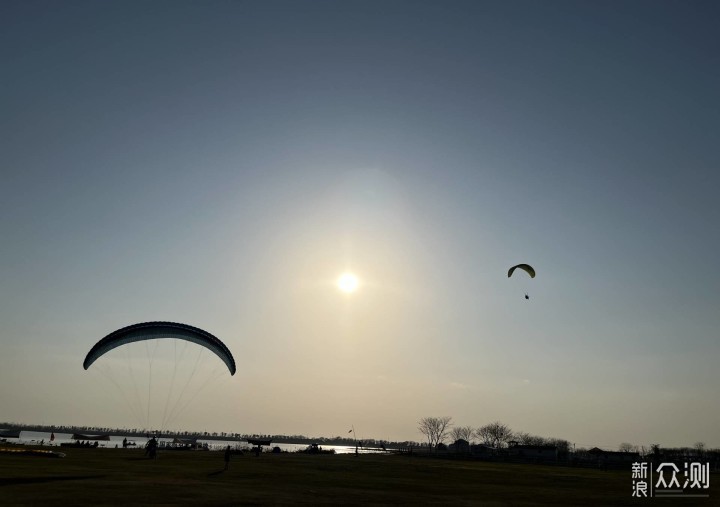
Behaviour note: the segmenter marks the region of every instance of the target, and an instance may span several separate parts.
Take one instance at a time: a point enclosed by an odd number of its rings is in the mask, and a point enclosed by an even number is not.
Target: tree
[[[556,446],[558,451],[560,454],[565,453],[569,453],[571,446],[570,442],[564,439],[554,438],[545,439],[545,445],[551,445]]]
[[[655,443],[650,446],[652,458],[654,460],[660,459],[662,450],[661,449],[659,444]]]
[[[512,439],[517,441],[521,445],[535,445],[533,446],[549,445],[546,439],[542,437],[530,434],[526,432],[516,432],[512,435]]]
[[[512,439],[512,432],[509,426],[496,421],[480,428],[476,432],[476,436],[487,445],[500,449],[502,445]]]
[[[630,443],[624,442],[619,445],[619,451],[622,452],[634,452],[636,451],[636,447]]]
[[[489,446],[493,446],[493,439],[488,426],[487,425],[476,429],[475,434],[476,438],[479,439],[482,444]]]
[[[449,428],[451,425],[451,416],[444,416],[442,417],[426,417],[420,420],[419,423],[418,429],[426,438],[431,449],[436,447],[440,443],[447,437]]]
[[[470,426],[460,426],[454,427],[450,430],[450,437],[454,442],[461,439],[466,440],[469,444],[473,437],[474,433],[474,429]]]

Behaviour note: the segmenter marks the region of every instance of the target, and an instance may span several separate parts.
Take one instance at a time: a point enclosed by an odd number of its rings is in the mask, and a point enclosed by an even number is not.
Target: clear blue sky
[[[54,2],[6,1],[0,3],[0,287],[0,401],[2,419],[26,423],[130,425],[114,393],[81,365],[91,344],[115,329],[146,320],[173,320],[201,327],[220,337],[236,355],[238,374],[203,394],[176,424],[181,428],[256,433],[345,434],[352,424],[365,437],[420,440],[416,422],[423,416],[452,416],[455,424],[477,426],[498,420],[516,430],[611,448],[621,443],[720,446],[718,383],[720,274],[714,268],[720,247],[720,141],[720,6],[711,1],[551,2],[288,1]],[[360,290],[342,295],[332,282],[347,269],[360,277]],[[506,276],[509,265],[530,262],[538,272],[534,280]]]

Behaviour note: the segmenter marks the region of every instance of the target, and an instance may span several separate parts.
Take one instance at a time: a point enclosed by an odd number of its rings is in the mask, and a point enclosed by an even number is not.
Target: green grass
[[[335,455],[273,454],[233,456],[229,471],[224,471],[223,452],[165,451],[154,461],[143,458],[143,450],[103,449],[66,449],[67,458],[58,459],[0,454],[0,505],[135,505],[384,505],[525,506],[548,505],[586,506],[661,505],[717,505],[713,491],[713,474],[708,499],[631,499],[632,480],[630,471],[605,471],[570,468],[444,460],[402,456],[376,455]]]

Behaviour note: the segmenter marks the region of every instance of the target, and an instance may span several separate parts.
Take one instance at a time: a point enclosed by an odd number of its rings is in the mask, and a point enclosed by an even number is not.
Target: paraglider
[[[96,343],[88,353],[83,364],[85,370],[104,354],[113,349],[122,345],[135,342],[163,338],[171,338],[184,340],[198,344],[208,349],[217,355],[226,365],[231,374],[234,375],[236,371],[235,361],[229,349],[217,338],[204,330],[184,324],[169,322],[147,322],[128,326],[115,331],[106,336]]]
[[[114,331],[95,343],[85,357],[83,367],[100,380],[107,382],[116,388],[119,395],[118,400],[126,404],[125,415],[133,418],[138,427],[154,431],[162,431],[175,421],[187,409],[196,407],[205,400],[198,398],[203,391],[207,392],[236,373],[235,361],[228,347],[219,339],[207,331],[185,324],[173,322],[158,321],[133,324]]]
[[[536,274],[534,268],[531,266],[527,264],[519,264],[510,268],[508,272],[508,278],[512,276],[513,272],[517,269],[519,269],[523,270],[527,272],[531,278],[534,278]]]
[[[515,270],[518,269],[525,271],[531,278],[534,278],[536,274],[534,268],[527,264],[519,264],[512,267],[508,270],[508,279],[512,276]],[[525,292],[525,299],[529,301],[529,295]]]

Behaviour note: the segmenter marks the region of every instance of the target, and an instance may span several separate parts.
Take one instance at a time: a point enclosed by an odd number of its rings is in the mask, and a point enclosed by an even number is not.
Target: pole
[[[354,439],[355,447],[355,455],[358,456],[359,454],[358,450],[358,446],[355,432],[354,427],[354,425],[352,425],[353,439]]]

